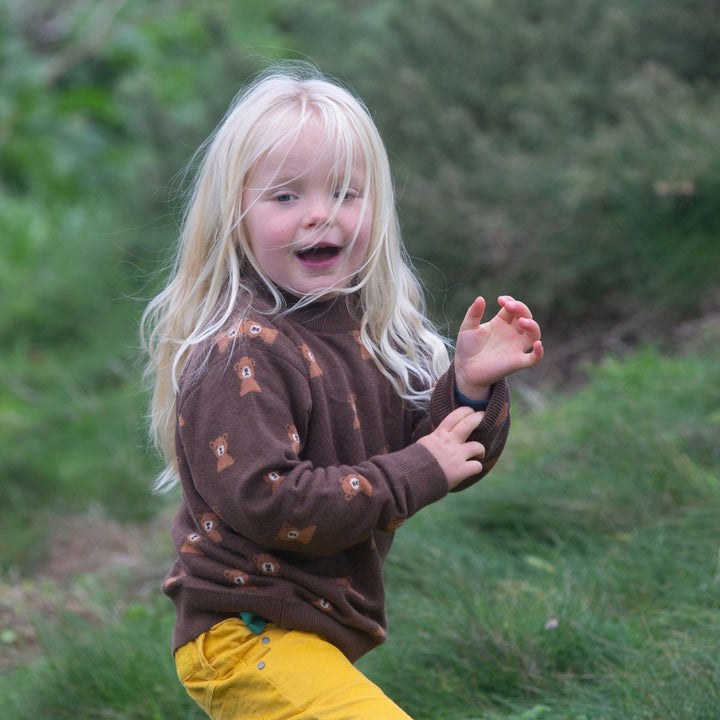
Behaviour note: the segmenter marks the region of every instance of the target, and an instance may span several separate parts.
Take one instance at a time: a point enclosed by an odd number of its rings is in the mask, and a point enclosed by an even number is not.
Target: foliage
[[[29,567],[43,556],[42,540],[49,515],[59,512],[80,512],[96,503],[105,504],[114,517],[144,519],[159,507],[149,492],[154,463],[144,449],[144,401],[139,380],[137,319],[155,281],[147,279],[166,253],[174,226],[163,190],[222,111],[241,80],[259,67],[259,59],[247,51],[250,43],[278,44],[278,35],[263,23],[263,3],[250,1],[237,8],[233,26],[224,25],[225,2],[207,2],[201,6],[174,0],[152,3],[137,0],[97,3],[76,0],[63,3],[9,3],[0,8],[0,55],[3,67],[0,113],[0,223],[4,231],[0,271],[0,422],[3,428],[0,459],[7,499],[0,511],[7,532],[0,567],[19,562]],[[207,86],[222,88],[213,96]]]
[[[290,14],[285,25],[330,71],[348,79],[368,102],[394,157],[405,238],[432,288],[443,290],[444,313],[456,321],[478,291],[490,297],[506,292],[530,299],[546,330],[567,332],[568,323],[589,322],[600,331],[616,326],[626,339],[664,329],[666,321],[693,315],[720,279],[720,215],[715,201],[720,175],[719,132],[717,124],[720,27],[718,3],[563,0],[536,2],[397,0],[391,3],[316,3]]]

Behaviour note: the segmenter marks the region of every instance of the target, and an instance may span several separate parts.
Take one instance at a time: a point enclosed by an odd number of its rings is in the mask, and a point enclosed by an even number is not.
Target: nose
[[[325,226],[329,221],[331,213],[329,201],[325,198],[319,198],[309,201],[303,220],[303,226],[310,229]]]

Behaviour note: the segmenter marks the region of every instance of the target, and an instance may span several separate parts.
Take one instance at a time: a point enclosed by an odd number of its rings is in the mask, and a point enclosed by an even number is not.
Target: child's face
[[[243,208],[247,208],[244,220],[246,233],[253,252],[262,269],[275,284],[297,296],[313,293],[330,293],[349,285],[366,260],[371,230],[372,198],[362,199],[365,177],[362,168],[357,166],[352,170],[349,187],[338,205],[338,193],[342,188],[333,185],[333,158],[318,157],[318,148],[324,147],[320,125],[311,122],[300,133],[296,140],[279,145],[258,164],[249,177],[242,201]]]

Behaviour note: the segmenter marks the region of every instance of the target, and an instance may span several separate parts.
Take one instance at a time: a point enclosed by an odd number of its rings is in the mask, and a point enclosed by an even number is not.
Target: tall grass
[[[609,360],[592,372],[592,383],[572,397],[548,398],[546,409],[531,414],[518,403],[511,440],[501,463],[481,485],[428,508],[401,528],[387,570],[390,628],[389,643],[360,660],[359,665],[415,718],[446,720],[479,718],[589,720],[640,718],[671,720],[715,720],[720,713],[720,573],[718,564],[720,501],[720,449],[715,441],[720,423],[720,367],[715,360],[720,337],[689,357],[665,357],[649,349],[623,361]],[[0,679],[7,717],[31,720],[93,717],[178,719],[198,716],[174,678],[167,647],[172,620],[169,603],[160,599],[97,623],[79,622],[44,634],[44,656],[32,666]]]
[[[718,345],[701,356],[670,359],[646,350],[625,363],[610,361],[594,373],[592,385],[572,398],[552,402],[544,412],[516,419],[508,454],[482,487],[440,503],[411,522],[413,533],[403,537],[390,564],[391,643],[364,662],[417,717],[466,718],[535,710],[554,718],[714,718],[720,714],[720,569],[718,565],[720,501],[720,450],[716,442],[720,423],[720,368],[712,359]]]

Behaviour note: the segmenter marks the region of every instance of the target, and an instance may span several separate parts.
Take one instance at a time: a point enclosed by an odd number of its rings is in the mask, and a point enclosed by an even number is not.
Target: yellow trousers
[[[179,648],[175,656],[178,675],[189,694],[213,720],[267,720],[410,720],[408,716],[347,660],[337,648],[312,633],[285,630],[269,623],[261,634],[256,635],[239,619],[232,618],[219,624],[193,641]]]

